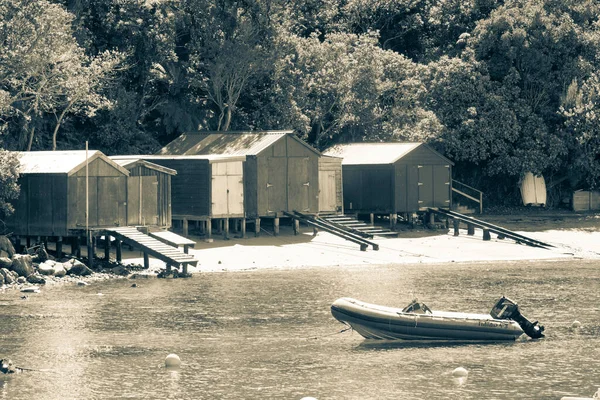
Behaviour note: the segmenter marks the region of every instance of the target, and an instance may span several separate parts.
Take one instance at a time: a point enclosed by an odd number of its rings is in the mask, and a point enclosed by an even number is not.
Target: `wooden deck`
[[[196,242],[185,237],[181,236],[169,231],[158,231],[154,232],[150,231],[148,235],[168,245],[173,246],[177,248],[180,246],[184,246],[184,253],[188,253],[188,249],[195,246]]]
[[[139,231],[133,227],[113,227],[105,230],[107,234],[112,236],[126,244],[139,249],[144,252],[145,264],[147,263],[147,256],[150,255],[166,263],[168,268],[171,266],[179,267],[181,264],[185,270],[188,264],[195,266],[198,262],[194,256],[181,252],[175,247],[169,245]]]

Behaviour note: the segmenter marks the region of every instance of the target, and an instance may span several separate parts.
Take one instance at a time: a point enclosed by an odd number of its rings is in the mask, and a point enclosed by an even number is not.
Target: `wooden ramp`
[[[366,238],[372,238],[375,236],[391,238],[397,238],[399,233],[380,226],[376,226],[372,223],[368,223],[358,220],[356,216],[343,214],[325,215],[320,218],[332,224]]]
[[[144,253],[144,259],[145,267],[148,267],[148,254],[166,263],[168,269],[172,266],[178,267],[182,264],[185,274],[188,264],[197,265],[198,261],[194,256],[180,252],[177,248],[167,244],[157,239],[143,233],[133,227],[117,227],[113,228],[105,229],[106,233],[112,236],[126,244],[139,249]]]
[[[359,245],[361,251],[367,251],[368,246],[372,246],[373,250],[379,250],[379,245],[366,239],[367,238],[347,230],[318,217],[319,216],[304,214],[294,210],[293,213],[285,212],[284,210],[283,214],[315,228],[325,231],[349,241],[350,241]]]
[[[555,246],[550,244],[522,235],[504,228],[475,218],[452,211],[444,209],[429,208],[429,211],[454,220],[454,227],[455,231],[454,235],[458,237],[458,229],[461,222],[466,224],[470,235],[473,234],[474,227],[481,228],[483,231],[484,240],[490,240],[489,233],[491,232],[497,234],[499,239],[509,238],[520,244],[525,244],[530,246],[548,249]]]

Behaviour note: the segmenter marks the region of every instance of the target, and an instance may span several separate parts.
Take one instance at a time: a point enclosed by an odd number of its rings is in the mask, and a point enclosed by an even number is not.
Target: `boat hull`
[[[349,298],[342,298],[335,301],[331,307],[332,314],[337,320],[350,326],[361,335],[368,339],[394,340],[398,339],[409,340],[449,340],[472,341],[496,341],[515,340],[524,333],[520,326],[515,321],[494,319],[490,315],[434,311],[430,314],[403,313],[402,309],[371,304]]]

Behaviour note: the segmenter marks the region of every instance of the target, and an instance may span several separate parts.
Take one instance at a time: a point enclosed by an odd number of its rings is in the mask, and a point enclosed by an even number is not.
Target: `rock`
[[[37,248],[37,249],[32,257],[33,261],[38,263],[42,263],[49,259],[48,253],[46,252],[45,247],[42,245]]]
[[[26,293],[39,293],[40,291],[39,287],[37,286],[30,286],[23,288],[19,291]]]
[[[8,237],[4,235],[0,235],[0,252],[5,251],[8,255],[9,259],[10,258],[15,254],[15,250],[12,244],[8,238]]]
[[[78,281],[77,284],[79,286],[87,286],[90,284],[84,281]]]
[[[17,283],[20,284],[26,283],[27,281],[25,277],[19,276],[17,279]]]
[[[0,275],[0,288],[3,284],[4,286],[5,280],[4,276],[1,272]]]
[[[69,275],[74,275],[83,276],[92,275],[93,271],[84,264],[80,262],[78,264],[74,264],[68,272]]]
[[[4,279],[4,283],[7,284],[11,284],[15,281],[13,276],[9,270],[5,268],[1,268],[0,270],[0,274],[2,274]]]
[[[5,268],[10,269],[12,265],[12,259],[10,258],[4,257],[0,257],[0,268]]]
[[[31,275],[34,271],[32,260],[32,257],[29,255],[14,254],[12,258],[12,263],[11,270],[15,272],[20,276],[29,277],[27,276]]]
[[[124,276],[129,275],[129,270],[123,266],[118,266],[111,269],[112,273],[116,275],[120,275]]]
[[[54,275],[55,273],[55,262],[50,260],[47,260],[39,265],[38,268],[38,272],[43,275]]]
[[[27,277],[27,282],[34,284],[45,284],[46,282],[46,281],[43,277],[36,273]]]
[[[54,267],[55,271],[54,272],[54,276],[59,277],[64,277],[67,273],[67,272],[62,263],[56,263]]]

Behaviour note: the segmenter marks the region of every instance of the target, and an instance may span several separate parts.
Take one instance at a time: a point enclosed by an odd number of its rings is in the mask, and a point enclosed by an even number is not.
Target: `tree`
[[[318,147],[322,148],[334,143],[352,141],[412,140],[423,140],[437,134],[439,128],[435,116],[421,108],[424,92],[424,88],[418,79],[419,67],[411,61],[396,53],[379,48],[377,34],[355,35],[338,33],[327,35],[322,42],[316,33],[307,38],[281,35],[277,46],[288,54],[276,64],[275,85],[273,102],[280,110],[278,122],[294,127],[299,134]]]
[[[31,150],[34,142],[36,127],[43,127],[45,114],[55,115],[55,121],[52,137],[52,148],[56,150],[56,138],[60,127],[67,113],[85,112],[89,115],[108,103],[101,93],[101,87],[109,74],[114,71],[119,62],[119,56],[108,52],[97,57],[86,56],[73,37],[72,22],[73,16],[62,7],[44,0],[39,1],[21,0],[14,1],[0,0],[0,40],[4,45],[4,51],[0,52],[0,89],[2,93],[4,115],[20,117],[27,139],[21,141],[23,149]],[[12,123],[18,123],[18,118],[12,118]]]
[[[11,215],[14,210],[10,202],[10,200],[18,199],[20,189],[17,183],[19,175],[19,161],[16,153],[7,151],[0,148],[0,217],[5,217]]]

